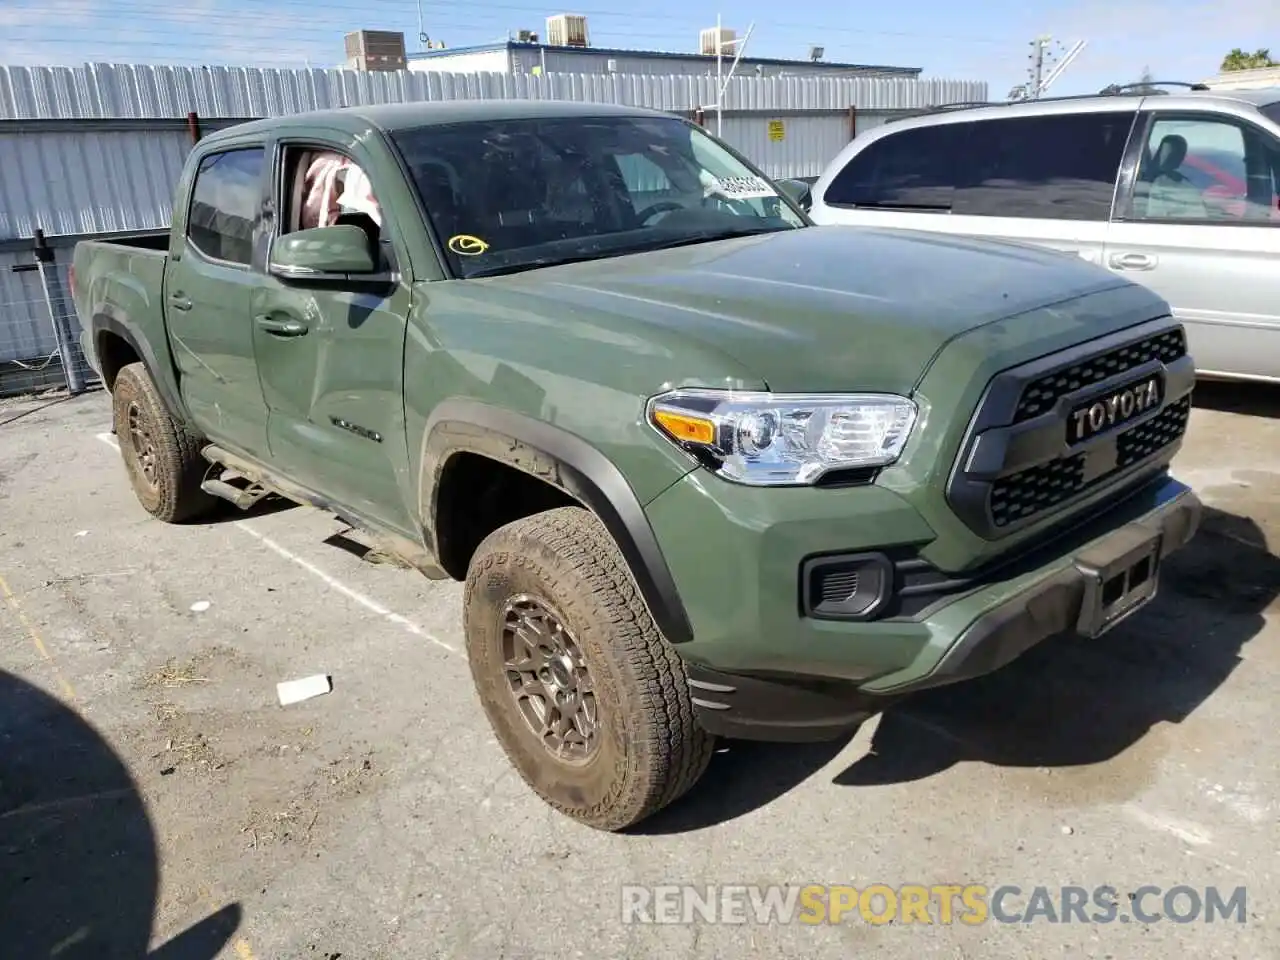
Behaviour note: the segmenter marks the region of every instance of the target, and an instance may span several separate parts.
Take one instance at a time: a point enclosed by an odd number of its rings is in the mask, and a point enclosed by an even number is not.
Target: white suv
[[[1099,95],[988,105],[958,105],[895,121],[862,134],[847,145],[808,191],[809,214],[817,223],[896,227],[1033,243],[1072,253],[1146,285],[1169,301],[1188,332],[1190,350],[1202,376],[1280,381],[1280,89],[1216,91],[1197,85],[1178,93],[1141,94],[1114,87]]]

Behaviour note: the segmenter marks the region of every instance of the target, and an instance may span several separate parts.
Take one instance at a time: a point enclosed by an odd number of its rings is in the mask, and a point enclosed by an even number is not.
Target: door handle
[[[192,309],[193,305],[192,301],[187,297],[180,293],[173,293],[170,298],[170,305],[175,309],[181,311],[188,311]]]
[[[255,321],[259,328],[276,336],[285,337],[295,337],[305,335],[309,330],[308,325],[295,318],[281,318],[265,314],[256,316]]]
[[[1110,255],[1109,264],[1113,269],[1124,270],[1149,270],[1156,266],[1158,259],[1152,255],[1132,252],[1128,253],[1117,253]]]

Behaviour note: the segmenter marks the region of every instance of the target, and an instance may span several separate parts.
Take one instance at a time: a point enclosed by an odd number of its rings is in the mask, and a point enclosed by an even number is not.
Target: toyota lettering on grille
[[[1075,444],[1132,420],[1160,405],[1162,393],[1161,377],[1153,376],[1141,381],[1127,385],[1072,410],[1067,426],[1068,443]]]

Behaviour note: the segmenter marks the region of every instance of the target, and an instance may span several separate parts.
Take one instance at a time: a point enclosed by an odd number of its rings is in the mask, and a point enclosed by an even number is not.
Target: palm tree
[[[1224,72],[1268,67],[1280,65],[1271,59],[1269,48],[1260,48],[1252,53],[1247,53],[1240,48],[1235,48],[1223,59],[1220,70]]]

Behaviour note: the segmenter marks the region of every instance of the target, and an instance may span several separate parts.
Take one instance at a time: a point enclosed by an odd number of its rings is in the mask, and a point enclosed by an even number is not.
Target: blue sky
[[[835,0],[724,0],[720,3],[701,0],[582,0],[580,7],[525,0],[422,0],[427,33],[453,47],[499,40],[520,27],[543,32],[546,13],[573,12],[588,15],[593,45],[676,50],[695,50],[699,28],[714,25],[717,13],[741,36],[753,20],[756,26],[747,52],[758,56],[803,57],[812,43],[824,46],[828,60],[919,66],[929,76],[988,81],[992,99],[1003,98],[1012,86],[1025,80],[1032,37],[1048,33],[1065,49],[1078,39],[1089,44],[1052,90],[1056,93],[1088,92],[1114,81],[1135,81],[1147,65],[1158,79],[1197,80],[1213,74],[1228,49],[1270,46],[1280,58],[1280,0],[1043,0],[1035,4],[1002,0],[957,3],[940,0],[872,4]],[[404,30],[412,49],[419,29],[416,0],[198,0],[183,5],[177,0],[0,0],[0,64],[75,64],[92,61],[334,66],[343,59],[343,33],[356,28]]]

